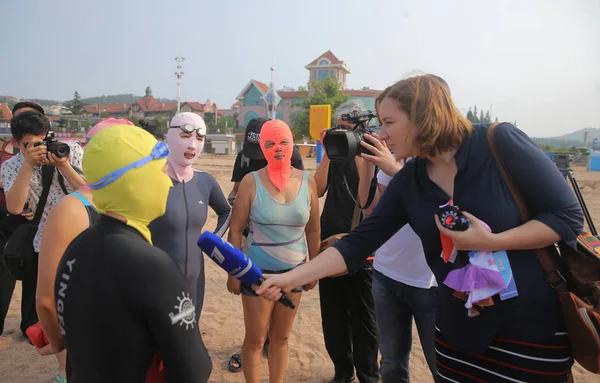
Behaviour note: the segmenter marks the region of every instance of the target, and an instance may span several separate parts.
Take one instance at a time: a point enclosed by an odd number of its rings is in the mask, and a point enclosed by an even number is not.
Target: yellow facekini
[[[92,197],[98,211],[103,214],[110,212],[118,214],[127,220],[127,224],[141,233],[148,242],[152,244],[150,231],[147,226],[151,221],[165,213],[168,194],[173,182],[163,170],[166,163],[166,158],[151,161],[143,166],[129,170],[114,182],[100,189],[92,190]],[[94,184],[113,171],[120,169],[150,155],[157,142],[151,134],[140,128],[127,125],[114,125],[95,134],[85,148],[83,159],[83,173],[89,183]]]

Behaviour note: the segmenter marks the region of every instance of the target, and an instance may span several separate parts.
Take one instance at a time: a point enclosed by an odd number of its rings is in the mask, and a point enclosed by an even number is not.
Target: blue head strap
[[[132,169],[141,167],[154,160],[166,158],[168,154],[168,146],[163,141],[159,141],[152,150],[151,154],[132,163],[126,166],[116,170],[108,174],[101,179],[97,182],[89,185],[92,190],[97,190],[105,187],[111,184],[117,180],[127,172]]]

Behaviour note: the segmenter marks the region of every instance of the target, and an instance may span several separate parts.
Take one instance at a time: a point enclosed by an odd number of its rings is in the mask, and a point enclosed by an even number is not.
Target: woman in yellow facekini
[[[169,382],[207,382],[211,371],[211,362],[197,327],[197,314],[182,274],[167,254],[151,245],[151,236],[147,226],[152,220],[164,213],[171,181],[163,171],[168,151],[165,144],[140,128],[124,125],[117,125],[105,129],[95,135],[87,145],[83,159],[83,172],[92,190],[93,201],[102,216],[98,223],[78,236],[67,249],[59,265],[55,285],[55,294],[58,319],[72,366],[72,377],[68,383],[117,381],[122,382],[144,382],[154,355],[158,350],[164,364],[165,379]]]

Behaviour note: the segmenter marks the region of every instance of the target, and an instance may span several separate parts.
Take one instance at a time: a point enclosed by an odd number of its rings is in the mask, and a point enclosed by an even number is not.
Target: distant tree
[[[214,122],[214,117],[211,119],[204,119],[210,133],[227,133],[236,129],[237,129],[237,120],[232,116],[229,116],[221,118],[216,122]],[[213,114],[210,115],[213,116]]]
[[[0,118],[1,118],[5,117],[3,116],[3,112],[0,108]]]
[[[341,84],[330,77],[321,80],[308,83],[308,89],[300,88],[302,101],[292,105],[301,109],[292,116],[292,131],[294,138],[299,139],[310,136],[309,124],[310,110],[310,105],[331,105],[332,116],[331,126],[335,126],[334,115],[335,111],[338,107],[349,99],[348,95],[342,92]]]
[[[238,117],[239,119],[239,114],[240,113],[236,112],[233,114],[233,118],[235,121],[235,128],[238,129],[239,127],[239,122]]]
[[[475,123],[475,118],[473,113],[471,109],[469,107],[469,110],[466,116],[466,117],[470,122]]]
[[[498,118],[496,117],[494,122],[497,123],[499,122]]]
[[[163,134],[167,134],[167,121],[164,117],[160,115],[157,115],[149,122],[153,125],[157,126]]]
[[[74,96],[72,100],[65,104],[65,107],[74,115],[79,115],[83,114],[84,110],[82,107],[86,105],[81,101],[81,97],[77,91],[75,91]]]
[[[151,86],[147,86],[145,90],[145,97],[149,97],[152,96],[152,91],[150,87]]]
[[[479,111],[479,114],[477,111],[477,106],[475,105],[473,109],[473,111],[470,107],[465,117],[470,121],[475,124],[478,123],[488,123],[486,124],[492,123],[491,115],[489,110],[485,111],[485,114],[483,109]],[[497,116],[496,118],[496,122],[498,122]]]

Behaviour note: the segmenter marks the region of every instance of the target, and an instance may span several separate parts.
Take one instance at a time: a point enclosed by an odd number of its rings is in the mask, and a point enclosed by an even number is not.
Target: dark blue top
[[[463,301],[452,296],[453,291],[442,283],[455,264],[444,262],[440,255],[442,250],[439,231],[434,223],[434,214],[439,206],[447,203],[449,197],[429,177],[426,169],[427,159],[419,158],[410,162],[393,178],[373,213],[352,232],[334,245],[342,254],[351,273],[360,269],[363,261],[408,222],[421,239],[428,264],[435,275],[440,287],[440,305],[436,321],[446,340],[454,347],[467,352],[484,352],[494,336],[525,341],[537,341],[551,337],[556,331],[565,331],[556,293],[545,280],[545,274],[534,251],[528,250],[507,252],[520,296],[501,302],[496,295],[493,306],[485,308],[479,317],[469,318]],[[583,215],[579,204],[572,190],[553,162],[521,131],[506,122],[498,127],[495,134],[497,152],[535,219],[550,227],[571,246],[575,246],[576,237],[583,229]],[[487,125],[475,125],[471,135],[465,139],[454,157],[458,171],[454,183],[454,203],[488,224],[494,233],[504,232],[521,224],[518,208],[498,169],[487,142]]]
[[[84,231],[71,242],[58,265],[54,289],[57,306],[57,316],[73,370],[69,378],[69,383],[144,382],[156,350],[160,351],[164,367],[166,382],[207,382],[212,370],[212,363],[198,329],[198,313],[191,301],[189,289],[178,268],[163,251],[150,245],[136,230],[113,218],[102,216],[97,224]]]
[[[152,221],[149,226],[152,236],[153,244],[168,254],[179,267],[187,282],[197,309],[200,316],[203,303],[205,284],[204,260],[202,252],[196,243],[202,231],[207,219],[209,206],[214,210],[218,217],[217,227],[214,232],[221,237],[229,226],[231,208],[217,182],[209,173],[195,171],[192,179],[184,184],[172,179],[173,185],[170,191],[167,202],[166,213]]]

